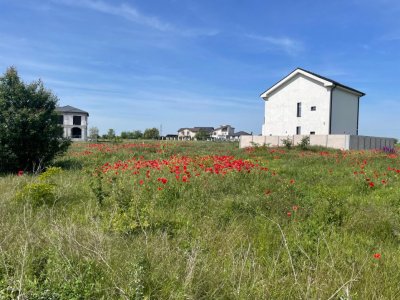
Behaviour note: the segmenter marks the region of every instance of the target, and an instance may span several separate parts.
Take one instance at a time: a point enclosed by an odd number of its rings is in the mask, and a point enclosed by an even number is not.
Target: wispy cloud
[[[119,16],[131,21],[159,30],[164,31],[168,31],[173,29],[172,25],[166,22],[161,21],[159,18],[152,16],[148,16],[140,12],[135,8],[126,4],[114,5],[110,5],[102,1],[83,0],[77,1],[72,1],[68,0],[67,3],[74,5],[78,5],[104,13]]]
[[[285,52],[290,55],[295,55],[297,54],[305,48],[301,42],[291,38],[287,37],[282,37],[264,36],[252,34],[247,34],[246,37],[256,41],[262,42],[267,50],[281,50]]]
[[[117,16],[140,25],[160,31],[165,32],[169,32],[179,34],[186,37],[205,36],[213,36],[219,33],[219,31],[214,29],[184,28],[186,29],[180,28],[155,16],[147,15],[131,5],[123,3],[118,5],[114,5],[98,0],[52,0],[55,3],[85,8],[106,14]]]

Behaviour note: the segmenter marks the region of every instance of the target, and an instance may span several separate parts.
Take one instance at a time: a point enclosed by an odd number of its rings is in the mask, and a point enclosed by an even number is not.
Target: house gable
[[[264,123],[262,129],[262,135],[331,134],[358,134],[359,99],[366,94],[333,80],[303,69],[298,68],[279,81],[260,95],[265,101]]]
[[[321,82],[302,74],[297,74],[282,84],[280,88],[276,89],[270,93],[265,104],[265,116],[263,130],[263,135],[278,135],[297,134],[298,126],[300,132],[309,134],[312,132],[323,133],[328,132],[329,128],[329,111],[331,87],[327,87]]]
[[[265,100],[267,100],[274,93],[278,91],[286,86],[298,76],[302,76],[311,80],[327,88],[338,87],[348,92],[356,95],[360,97],[364,96],[366,94],[355,89],[349,87],[331,79],[325,77],[309,71],[299,68],[297,68],[288,75],[276,83],[268,89],[259,96]]]

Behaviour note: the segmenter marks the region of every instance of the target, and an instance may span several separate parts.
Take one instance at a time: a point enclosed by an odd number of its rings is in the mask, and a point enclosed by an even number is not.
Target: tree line
[[[148,128],[143,132],[139,130],[127,131],[122,131],[119,136],[116,133],[114,129],[108,129],[107,133],[100,135],[99,133],[99,129],[96,127],[92,127],[90,128],[89,129],[89,136],[88,136],[91,141],[95,141],[99,139],[102,139],[113,140],[118,138],[123,139],[158,139],[160,138],[160,134],[158,129],[154,127],[155,128]]]

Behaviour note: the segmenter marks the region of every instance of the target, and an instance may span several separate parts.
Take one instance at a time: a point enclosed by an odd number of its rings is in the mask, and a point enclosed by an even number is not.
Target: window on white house
[[[59,125],[63,125],[64,121],[64,116],[62,115],[58,115],[58,123]]]
[[[301,102],[298,102],[297,105],[297,117],[301,117]]]
[[[81,116],[73,116],[73,125],[81,125]]]
[[[310,134],[311,135],[315,135],[315,131],[311,131]]]
[[[301,133],[301,126],[297,126],[296,129],[296,135],[300,135]]]
[[[311,111],[316,111],[316,106],[311,106]]]

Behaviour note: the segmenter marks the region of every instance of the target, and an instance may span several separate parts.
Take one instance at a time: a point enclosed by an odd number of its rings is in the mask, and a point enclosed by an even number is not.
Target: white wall
[[[81,116],[81,125],[79,126],[87,126],[87,115],[85,114],[81,114],[75,113],[77,114],[71,113],[63,113],[64,119],[64,125],[69,125],[73,126],[73,116]]]
[[[301,125],[301,134],[310,134],[311,130],[318,134],[329,134],[329,117],[330,95],[330,88],[324,87],[322,83],[309,78],[301,74],[298,74],[266,99],[265,104],[265,121],[262,133],[264,135],[291,135],[296,134],[296,127]],[[297,102],[301,102],[302,109],[301,112],[301,117],[297,117]],[[316,111],[311,111],[311,106],[316,106]]]
[[[395,139],[391,138],[364,136],[347,135],[336,135],[310,135],[310,145],[320,146],[339,149],[350,150],[379,149],[383,149],[384,147],[393,148]],[[273,147],[279,147],[283,146],[283,139],[290,139],[294,145],[299,144],[304,135],[287,135],[285,136],[240,136],[239,148],[252,147],[255,145],[261,146],[266,145]]]
[[[63,117],[64,137],[71,137],[71,131],[73,127],[77,127],[81,129],[82,131],[82,138],[80,139],[75,138],[71,140],[87,140],[87,135],[88,117],[86,114],[72,113],[62,113]],[[73,116],[81,116],[81,125],[73,125]]]
[[[358,105],[358,101],[359,97],[343,90],[339,87],[336,87],[332,93],[332,107],[331,134],[344,134],[357,135],[357,123]]]

